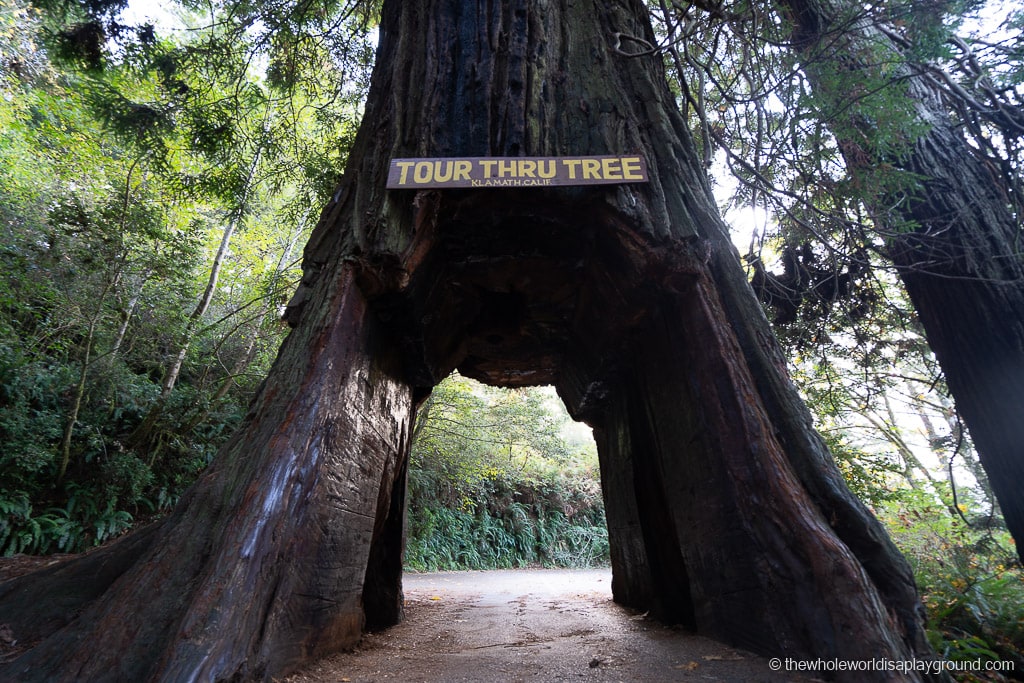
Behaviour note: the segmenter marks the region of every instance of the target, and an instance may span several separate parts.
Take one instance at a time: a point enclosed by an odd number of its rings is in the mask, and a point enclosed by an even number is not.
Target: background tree
[[[782,274],[769,275],[753,253],[754,283],[784,321],[792,321],[803,298],[829,303],[842,295],[856,314],[877,299],[877,288],[864,287],[866,268],[879,266],[868,254],[878,252],[900,275],[991,479],[1001,481],[995,490],[1012,533],[1021,536],[1021,499],[1008,483],[1020,479],[1020,460],[1013,445],[1022,380],[1012,370],[1021,367],[1021,263],[1015,244],[1019,237],[1018,91],[1019,70],[1011,62],[989,74],[965,41],[950,37],[937,13],[898,3],[866,8],[838,3],[787,3],[776,8],[703,6],[688,30],[711,32],[713,50],[703,50],[681,35],[689,50],[677,51],[677,66],[713,85],[725,98],[740,136],[728,137],[728,117],[706,119],[701,126],[707,138],[729,144],[742,139],[749,149],[728,155],[752,202],[773,201],[789,227]],[[983,48],[989,56],[1012,60],[1011,40]],[[957,72],[975,74],[975,85],[966,88],[955,81]],[[718,46],[724,42],[733,48],[723,67]],[[943,70],[942,56],[956,68],[951,74]],[[942,48],[948,39],[957,51]]]
[[[1011,203],[1011,187],[965,139],[944,105],[944,95],[922,66],[904,57],[904,46],[847,8],[822,4],[792,4],[795,46],[806,54],[806,71],[820,94],[830,98],[843,73],[853,67],[870,88],[875,78],[899,78],[906,93],[906,109],[895,114],[924,122],[928,129],[901,141],[895,125],[883,123],[859,106],[831,124],[848,166],[854,170],[870,163],[889,163],[905,173],[902,186],[886,189],[868,200],[874,216],[892,231],[885,246],[904,283],[979,452],[1010,529],[1019,544],[1024,538],[1024,499],[1012,484],[1024,475],[1024,461],[1017,450],[1020,422],[1017,408],[1024,397],[1024,294],[1024,263],[1017,247],[1021,225]],[[827,63],[817,59],[823,47],[833,56]],[[835,30],[843,25],[849,29],[837,44]]]
[[[758,219],[756,228],[737,240],[747,255],[752,284],[774,320],[797,383],[851,486],[882,515],[910,555],[931,613],[930,636],[938,649],[952,658],[1016,658],[1018,630],[1001,616],[1019,584],[1019,562],[961,421],[952,406],[943,377],[884,247],[894,224],[883,225],[867,208],[867,201],[909,181],[892,163],[849,171],[828,122],[869,101],[873,119],[893,131],[908,133],[923,130],[903,110],[899,79],[867,81],[859,71],[847,74],[829,102],[817,98],[790,46],[790,23],[759,7],[732,5],[694,7],[685,15],[667,2],[654,12],[663,25],[661,43],[671,73],[684,75],[677,85],[682,108],[690,114],[707,162],[726,197],[725,210],[742,227]],[[1003,103],[970,117],[968,100],[949,92],[946,102],[955,120],[973,120],[963,130],[1003,173],[1008,188],[1020,182],[1011,170],[1019,166],[1012,128],[983,123],[1016,95],[1011,90],[1019,81],[1012,13],[1004,21],[1005,36],[988,26],[975,38],[965,31],[975,8],[948,6],[948,20],[961,35],[944,44],[949,31],[935,22],[912,30],[908,25],[928,14],[897,3],[861,8],[866,21],[891,22],[915,37],[908,51],[946,91],[961,87],[978,103],[999,93]],[[966,45],[975,45],[976,59],[969,68],[963,63]],[[986,139],[1002,141],[992,146],[974,137],[984,130]],[[943,549],[926,559],[923,547]],[[833,37],[839,41],[845,27],[836,25]],[[955,554],[955,571],[943,558]],[[993,16],[993,10],[980,7],[981,16]]]

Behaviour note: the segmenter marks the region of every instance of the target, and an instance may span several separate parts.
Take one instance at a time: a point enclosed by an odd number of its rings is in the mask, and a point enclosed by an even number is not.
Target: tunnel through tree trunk
[[[135,544],[120,543],[88,556],[113,568],[92,584],[77,560],[59,571],[65,586],[77,577],[88,590],[36,629],[26,616],[14,625],[34,647],[1,671],[22,680],[233,680],[277,677],[326,652],[356,643],[365,624],[386,625],[401,618],[402,501],[414,404],[452,370],[500,386],[554,383],[572,414],[596,427],[608,519],[616,599],[759,652],[810,658],[929,658],[917,595],[908,567],[876,521],[847,490],[786,376],[773,339],[712,202],[703,171],[655,56],[624,56],[622,35],[654,41],[643,2],[631,0],[517,0],[501,3],[454,0],[385,0],[376,70],[365,117],[341,186],[306,247],[303,280],[286,316],[294,327],[241,429],[170,518]],[[648,160],[649,183],[578,188],[388,191],[383,187],[391,157],[637,154]],[[47,577],[29,576],[0,588],[0,608],[21,610],[45,594]]]

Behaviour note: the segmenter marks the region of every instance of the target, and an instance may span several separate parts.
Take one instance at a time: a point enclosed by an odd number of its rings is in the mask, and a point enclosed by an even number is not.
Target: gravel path
[[[778,683],[800,681],[791,674],[772,672],[766,659],[649,620],[612,602],[609,570],[514,570],[504,571],[409,574],[405,575],[406,620],[391,629],[367,635],[355,651],[332,656],[284,680],[288,683],[364,683],[386,681],[443,683],[470,682],[613,681],[656,683],[683,681],[716,681],[732,683]]]

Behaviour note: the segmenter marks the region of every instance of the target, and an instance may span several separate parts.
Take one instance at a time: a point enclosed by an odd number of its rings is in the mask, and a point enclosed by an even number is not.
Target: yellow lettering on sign
[[[583,162],[579,159],[563,159],[563,164],[567,167],[568,171],[569,178],[574,180],[577,179],[577,170],[578,166]]]
[[[472,162],[465,160],[459,160],[455,162],[455,167],[453,173],[453,181],[469,181],[472,168]]]
[[[617,158],[605,158],[601,160],[601,167],[602,177],[606,180],[622,180],[621,160]]]
[[[397,164],[400,170],[400,176],[399,183],[405,185],[408,181],[408,174],[409,168],[413,166],[415,162],[409,161],[398,161]]]
[[[417,162],[413,170],[413,182],[419,184],[425,184],[431,182],[433,178],[433,164],[430,162]]]
[[[511,187],[603,184],[646,181],[648,176],[642,156],[622,156],[604,155],[589,157],[529,157],[393,159],[388,178],[388,188],[412,187],[420,189],[428,187],[470,187],[492,186]]]
[[[448,182],[452,179],[454,163],[450,161],[445,162],[439,161],[435,161],[433,167],[433,177],[436,182]]]
[[[621,159],[622,163],[622,179],[629,181],[637,181],[645,179],[641,169],[641,161],[640,157],[634,156],[632,157],[624,157]]]

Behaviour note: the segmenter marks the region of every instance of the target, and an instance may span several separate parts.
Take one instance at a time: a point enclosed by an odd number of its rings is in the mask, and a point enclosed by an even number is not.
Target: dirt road
[[[745,683],[792,682],[802,679],[771,671],[767,660],[651,621],[611,602],[610,571],[519,570],[507,571],[407,574],[404,579],[407,617],[402,624],[379,633],[369,634],[356,651],[333,656],[285,680],[289,683],[362,683],[389,681],[408,683],[595,681],[616,681],[654,683],[710,681]]]

